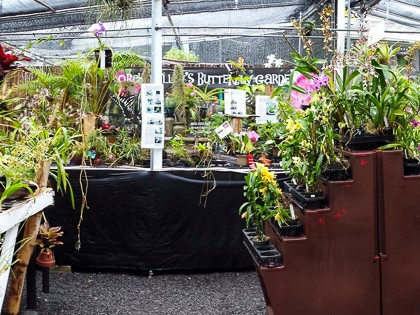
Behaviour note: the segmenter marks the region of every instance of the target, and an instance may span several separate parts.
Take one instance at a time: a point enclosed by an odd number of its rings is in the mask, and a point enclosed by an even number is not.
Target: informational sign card
[[[276,99],[272,99],[270,96],[256,96],[255,101],[255,112],[258,117],[256,117],[256,123],[258,124],[262,124],[268,122],[274,122],[278,121],[277,116],[277,103]]]
[[[141,87],[142,120],[142,128],[141,144],[142,148],[147,148],[154,149],[152,148],[163,149],[164,143],[164,108],[163,85],[155,84],[142,84]]]
[[[230,89],[226,89],[224,93],[225,109],[225,114],[230,115],[246,115],[246,93],[244,90]]]
[[[222,139],[224,138],[231,133],[232,133],[233,130],[230,124],[227,121],[215,129],[216,134],[218,135],[220,139]]]

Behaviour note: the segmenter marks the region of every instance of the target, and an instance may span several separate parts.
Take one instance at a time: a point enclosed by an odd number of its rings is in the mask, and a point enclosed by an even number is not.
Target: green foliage
[[[90,7],[95,8],[95,12],[91,12],[97,15],[98,5],[100,12],[100,16],[99,20],[115,21],[123,21],[127,20],[135,14],[136,6],[136,0],[90,0]]]
[[[24,189],[28,191],[32,196],[34,191],[30,188],[29,184],[22,182],[19,181],[12,184],[9,176],[5,175],[5,183],[1,182],[0,183],[2,187],[0,199],[0,211],[1,209],[1,205],[6,199],[10,197],[19,190]]]
[[[138,66],[145,66],[146,63],[141,56],[132,51],[120,51],[116,52],[114,51],[112,58],[112,66],[111,71],[115,73],[120,70],[127,68]]]
[[[284,223],[286,219],[290,217],[289,203],[283,193],[278,187],[278,184],[275,178],[275,174],[262,164],[256,162],[256,168],[248,173],[245,177],[246,184],[244,187],[244,195],[246,198],[246,202],[241,205],[239,212],[246,221],[248,227],[252,225],[256,230],[256,240],[264,240],[263,227],[264,221],[274,217],[279,224]]]
[[[164,58],[174,60],[184,61],[197,62],[199,61],[199,56],[198,56],[194,53],[196,52],[190,51],[188,53],[183,50],[175,48],[171,48],[170,50],[165,53]]]
[[[333,107],[328,103],[321,101],[311,104],[309,109],[298,111],[292,116],[286,120],[282,121],[283,127],[287,132],[285,137],[279,144],[280,153],[283,168],[290,174],[297,184],[303,186],[307,192],[314,192],[319,191],[319,181],[324,170],[330,163],[340,161],[334,150],[334,140],[338,135],[334,133],[333,121],[331,118]]]
[[[118,158],[117,161],[123,160],[130,165],[135,165],[140,163],[142,159],[143,155],[142,156],[141,142],[140,138],[136,135],[132,135],[126,130],[124,129],[119,132],[117,136],[117,141],[113,145],[113,151]]]
[[[181,159],[186,158],[184,159],[190,160],[190,157],[188,156],[188,152],[185,146],[185,143],[184,138],[182,135],[178,135],[170,139],[168,143],[171,148],[172,154],[171,152],[172,157],[176,159],[178,161]]]
[[[70,135],[66,127],[60,127],[53,132],[41,125],[33,118],[24,118],[19,121],[15,121],[8,117],[3,118],[10,123],[10,129],[9,138],[3,142],[0,151],[0,175],[5,176],[10,183],[9,187],[16,184],[34,181],[36,172],[42,162],[48,161],[56,164],[56,170],[50,170],[50,174],[55,177],[57,184],[57,189],[65,192],[68,187],[73,201],[71,186],[69,186],[65,165],[74,152],[76,143],[77,134]]]

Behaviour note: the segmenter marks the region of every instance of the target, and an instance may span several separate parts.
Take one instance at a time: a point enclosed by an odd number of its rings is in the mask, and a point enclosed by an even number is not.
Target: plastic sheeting
[[[206,188],[207,182],[201,171],[192,171],[182,170],[154,172],[141,170],[99,169],[88,169],[88,209],[84,211],[81,233],[81,247],[78,252],[74,246],[77,240],[77,226],[80,210],[72,210],[69,197],[56,193],[55,206],[47,211],[47,218],[53,226],[61,225],[64,232],[62,240],[65,244],[55,247],[56,264],[82,268],[106,268],[152,270],[176,270],[180,269],[209,270],[228,270],[252,267],[253,263],[249,255],[243,248],[241,231],[245,226],[237,212],[244,199],[243,194],[244,174],[233,171],[213,171],[217,181],[216,189],[209,194],[206,207],[200,202],[201,191]],[[79,181],[80,169],[68,169],[70,180],[76,195],[76,204],[80,207],[81,197]]]

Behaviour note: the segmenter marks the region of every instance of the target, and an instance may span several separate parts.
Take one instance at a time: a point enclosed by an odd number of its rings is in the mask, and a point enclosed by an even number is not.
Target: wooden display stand
[[[380,315],[380,267],[377,255],[376,218],[376,153],[370,152],[350,154],[352,180],[324,183],[322,188],[327,201],[328,208],[312,210],[301,210],[295,206],[295,212],[304,226],[304,235],[297,237],[287,237],[279,236],[274,228],[267,222],[265,231],[276,248],[283,255],[283,265],[272,268],[257,266],[267,306],[267,313],[273,315],[297,315],[306,314],[317,315],[334,314],[347,315],[361,314],[370,315]]]

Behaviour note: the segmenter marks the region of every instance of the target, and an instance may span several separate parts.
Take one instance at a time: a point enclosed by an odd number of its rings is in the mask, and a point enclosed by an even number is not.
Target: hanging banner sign
[[[230,81],[229,71],[225,67],[209,68],[188,68],[187,65],[184,69],[184,78],[186,83],[191,83],[202,88],[208,86],[208,90],[219,88],[234,88],[242,83],[231,79]],[[247,68],[247,72],[249,73],[249,81],[246,83],[259,84],[269,84],[275,86],[289,83],[290,73],[290,69],[286,68]],[[117,79],[121,82],[127,81],[141,83],[141,68],[130,68],[117,73]],[[172,86],[173,69],[163,69],[162,80],[166,90]]]
[[[230,89],[226,89],[225,91],[224,89],[225,110],[225,114],[230,115],[246,115],[246,93],[244,90]]]
[[[260,95],[255,97],[255,112],[257,116],[256,119],[256,123],[259,124],[263,124],[267,122],[274,122],[278,121],[277,118],[277,103],[276,99],[273,99],[269,96],[262,96]]]
[[[159,149],[163,149],[164,141],[164,108],[163,85],[155,84],[142,84],[141,87],[142,119],[141,136],[141,148]]]

